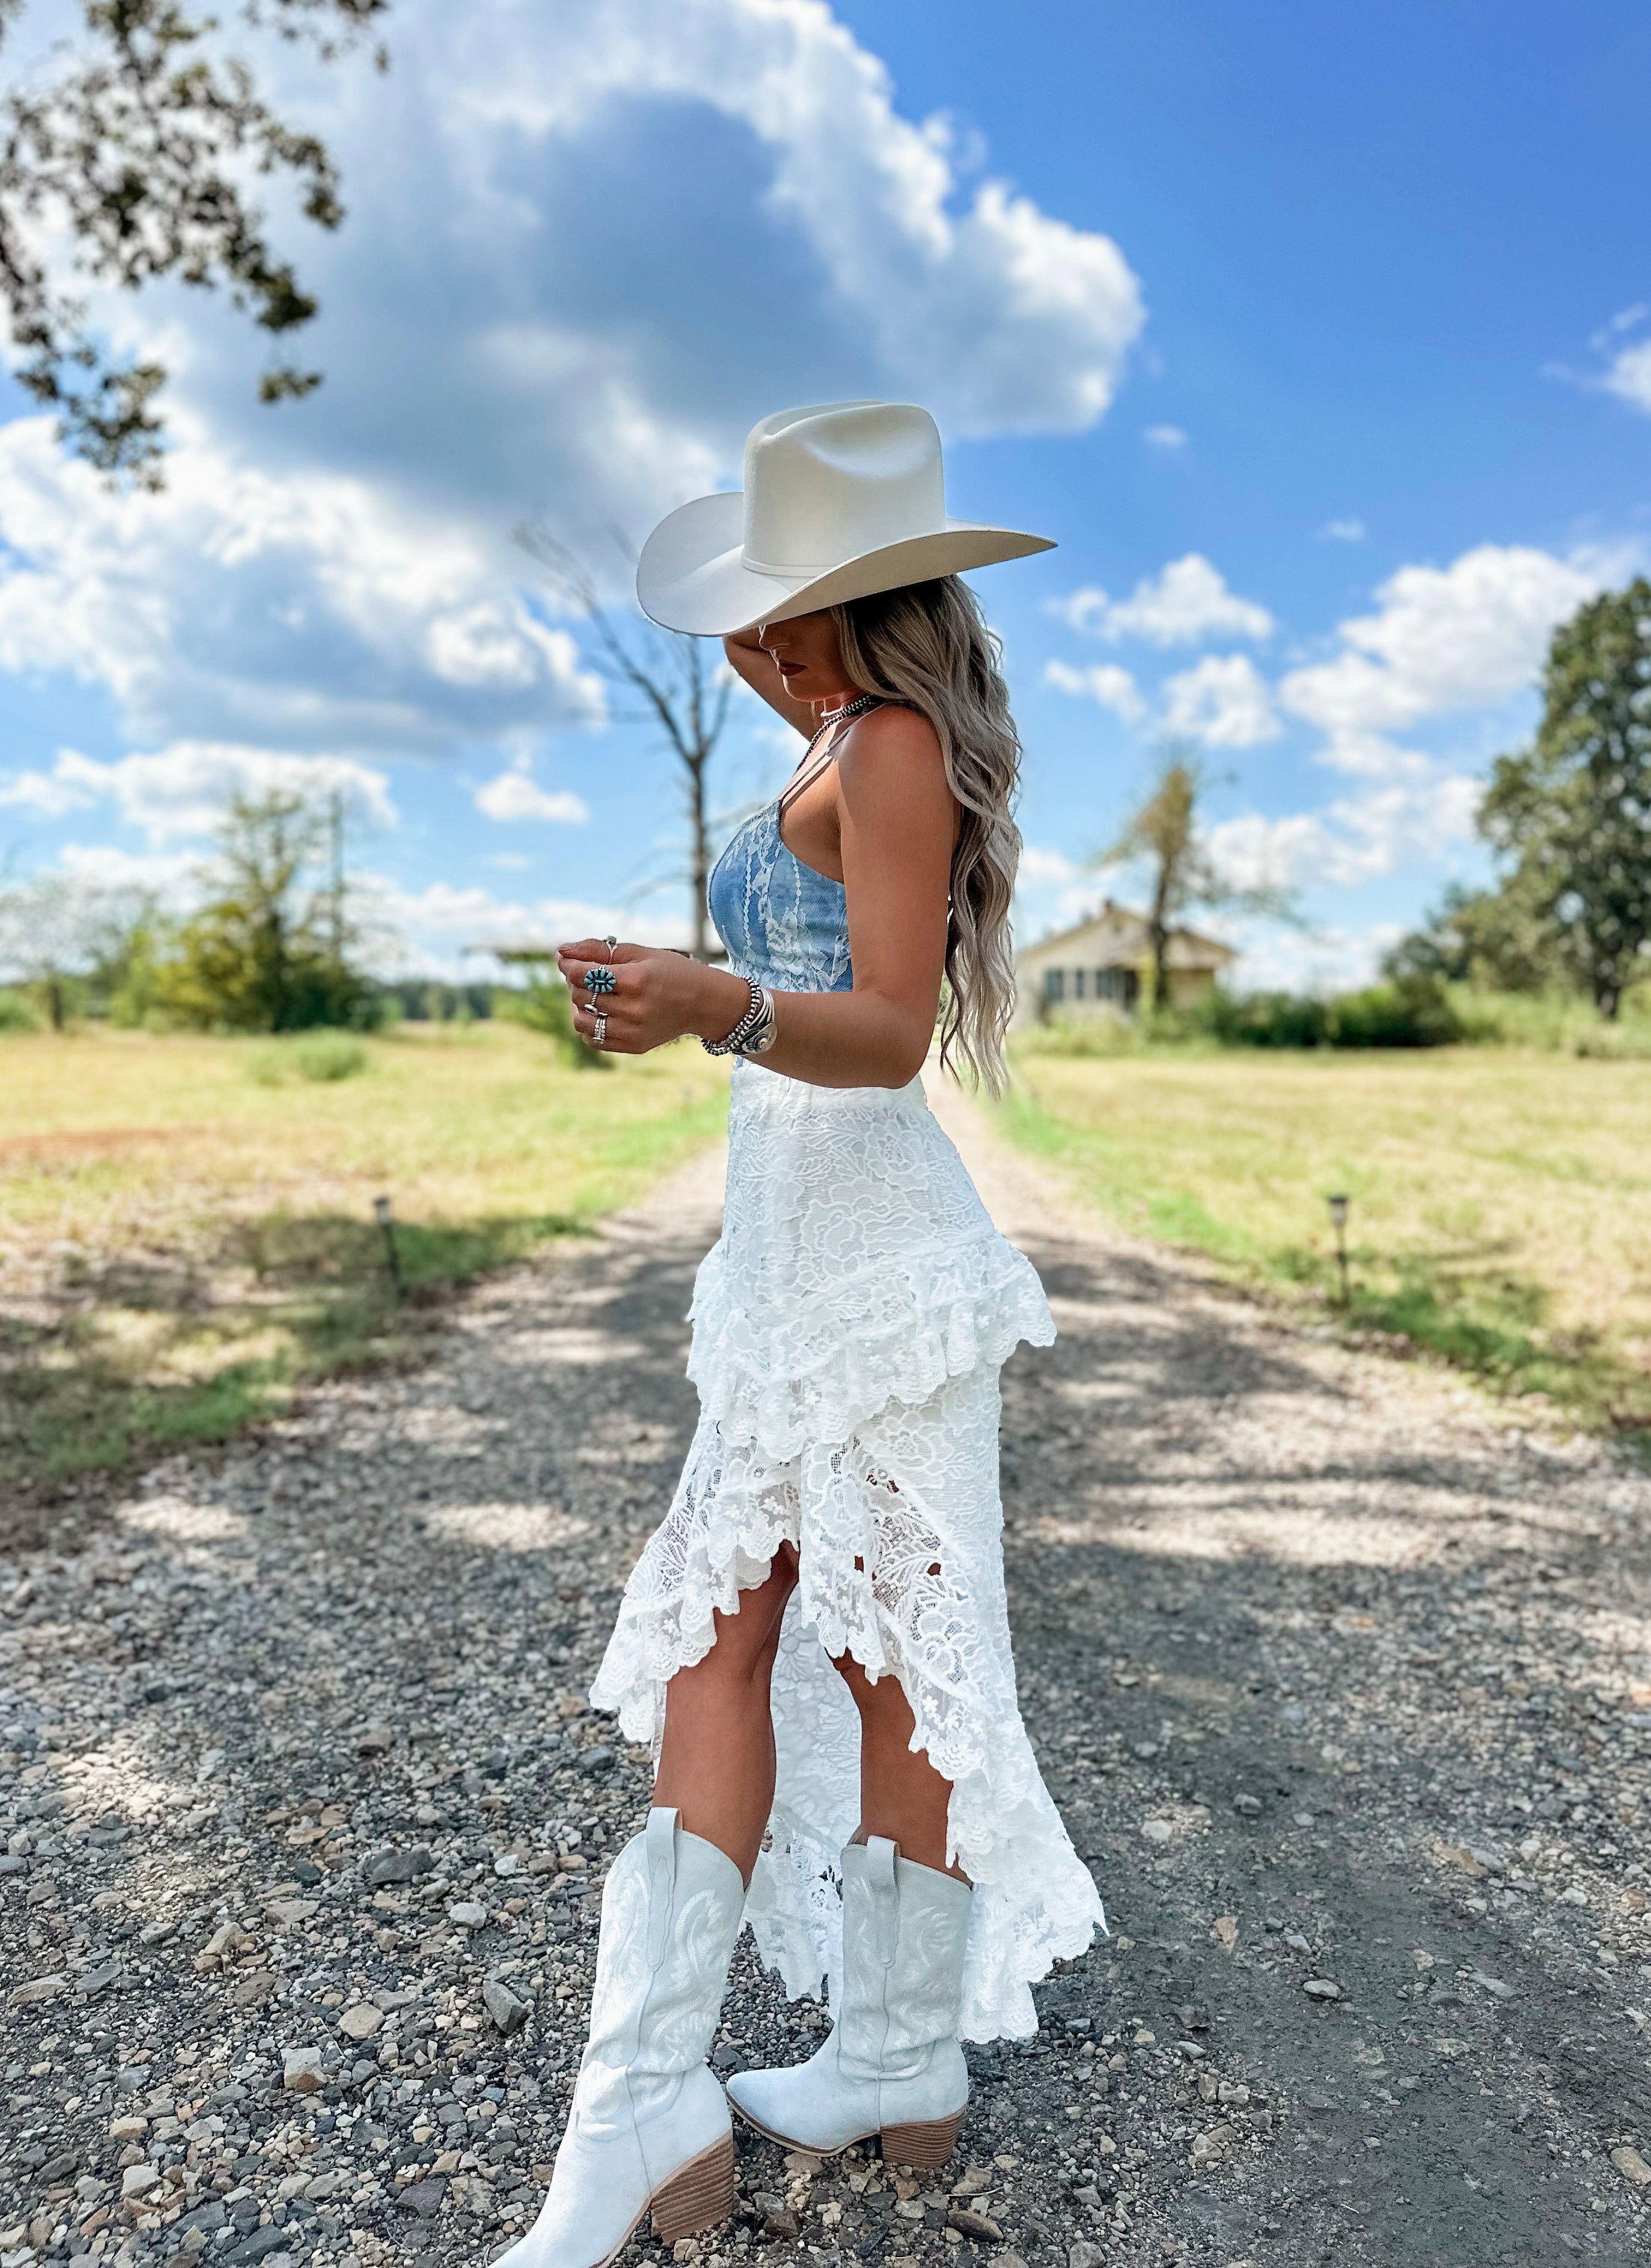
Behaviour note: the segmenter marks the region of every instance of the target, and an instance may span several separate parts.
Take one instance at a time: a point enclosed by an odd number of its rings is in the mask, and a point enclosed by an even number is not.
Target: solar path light
[[[1328,1196],[1327,1204],[1336,1238],[1338,1264],[1339,1275],[1339,1301],[1345,1307],[1350,1303],[1350,1292],[1346,1241],[1346,1228],[1350,1207],[1350,1197],[1343,1192]]]

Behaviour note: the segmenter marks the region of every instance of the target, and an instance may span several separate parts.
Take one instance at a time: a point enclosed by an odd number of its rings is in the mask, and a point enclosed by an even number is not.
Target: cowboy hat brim
[[[795,577],[763,572],[747,567],[743,560],[744,500],[741,491],[731,491],[699,498],[671,512],[651,534],[638,562],[638,600],[645,614],[665,629],[692,635],[725,636],[764,622],[778,622],[859,598],[1055,548],[1052,540],[1033,534],[948,519],[944,528],[881,546],[823,570]]]

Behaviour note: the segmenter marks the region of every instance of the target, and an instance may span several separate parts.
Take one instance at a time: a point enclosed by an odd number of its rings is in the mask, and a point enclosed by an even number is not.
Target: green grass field
[[[1088,1060],[1024,1051],[1001,1122],[1015,1141],[1052,1162],[1082,1196],[1131,1230],[1206,1256],[1231,1278],[1433,1352],[1511,1395],[1542,1396],[1582,1423],[1630,1429],[1643,1444],[1651,1427],[1651,1062],[1581,1060],[1546,1054],[1459,1048],[1380,1054],[1147,1053]],[[1342,1309],[1325,1198],[1336,1189],[1350,1196],[1351,1300]]]
[[[690,1044],[597,1072],[565,1069],[545,1040],[511,1024],[412,1027],[360,1042],[326,1034],[277,1042],[107,1032],[0,1038],[0,1499],[32,1500],[62,1476],[92,1467],[121,1466],[182,1441],[218,1439],[284,1406],[296,1386],[348,1366],[407,1352],[447,1288],[490,1268],[579,1235],[720,1130],[726,1108],[726,1071]],[[408,1299],[394,1300],[372,1200],[391,1196]]]

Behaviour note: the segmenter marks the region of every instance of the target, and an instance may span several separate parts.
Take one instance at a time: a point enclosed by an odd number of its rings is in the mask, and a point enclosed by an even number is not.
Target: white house
[[[1071,1017],[1108,1012],[1128,1016],[1136,1009],[1153,955],[1145,917],[1107,899],[1096,913],[1077,926],[1020,950],[1016,957],[1017,998],[1014,1023],[1019,1027],[1058,1014]],[[1238,956],[1232,947],[1185,928],[1171,931],[1168,958],[1171,1005],[1186,1006],[1209,993],[1226,968]]]

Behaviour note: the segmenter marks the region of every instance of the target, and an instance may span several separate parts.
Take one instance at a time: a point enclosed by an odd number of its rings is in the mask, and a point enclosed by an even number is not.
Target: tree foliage
[[[273,792],[258,799],[235,798],[219,835],[220,864],[213,898],[181,926],[155,974],[156,999],[161,1013],[173,1021],[207,1029],[276,1033],[324,1025],[360,1026],[373,1020],[376,1000],[371,982],[352,964],[351,949],[357,941],[335,876],[316,877],[328,837],[328,816],[290,793]]]
[[[158,919],[152,895],[139,889],[92,886],[67,875],[49,874],[0,889],[0,978],[18,983],[31,994],[41,1016],[54,1030],[63,1031],[72,1019],[90,1010],[126,1020],[122,1012],[137,972],[152,950]]]
[[[60,284],[48,243],[67,239],[70,271],[101,286],[132,291],[169,276],[202,290],[222,289],[278,347],[260,383],[267,402],[303,395],[320,379],[278,349],[318,311],[270,240],[248,180],[285,176],[308,219],[330,231],[343,219],[336,169],[321,141],[284,123],[264,101],[247,63],[225,50],[218,18],[189,14],[176,0],[80,0],[85,38],[60,67],[0,95],[0,278],[22,386],[59,415],[60,431],[77,453],[110,475],[158,484],[162,425],[154,404],[166,373],[152,360],[112,367],[88,328],[85,304]],[[327,61],[357,43],[387,9],[389,0],[242,0],[237,13],[248,30],[307,44]],[[13,37],[28,0],[0,0],[0,43]]]
[[[1495,887],[1475,892],[1456,886],[1425,925],[1389,955],[1389,972],[1429,974],[1520,992],[1572,986],[1589,996],[1603,1016],[1615,1020],[1625,991],[1651,971],[1651,583],[1640,578],[1625,590],[1591,600],[1554,633],[1544,675],[1544,716],[1532,746],[1498,758],[1478,817],[1478,830],[1498,856],[1502,872]]]
[[[1498,759],[1480,814],[1480,831],[1511,869],[1506,888],[1515,902],[1528,907],[1563,967],[1607,1018],[1615,1018],[1624,990],[1645,970],[1651,943],[1651,583],[1640,578],[1625,590],[1591,600],[1554,634],[1544,674],[1544,712],[1532,747]]]
[[[1118,836],[1093,863],[1102,865],[1145,858],[1153,865],[1152,896],[1146,923],[1153,959],[1153,997],[1154,1007],[1166,1008],[1170,1003],[1168,958],[1173,931],[1187,913],[1198,907],[1229,909],[1288,918],[1294,910],[1287,893],[1274,887],[1242,888],[1226,880],[1212,859],[1199,826],[1200,803],[1209,784],[1202,766],[1186,748],[1174,744],[1165,753],[1156,783],[1124,826]]]

